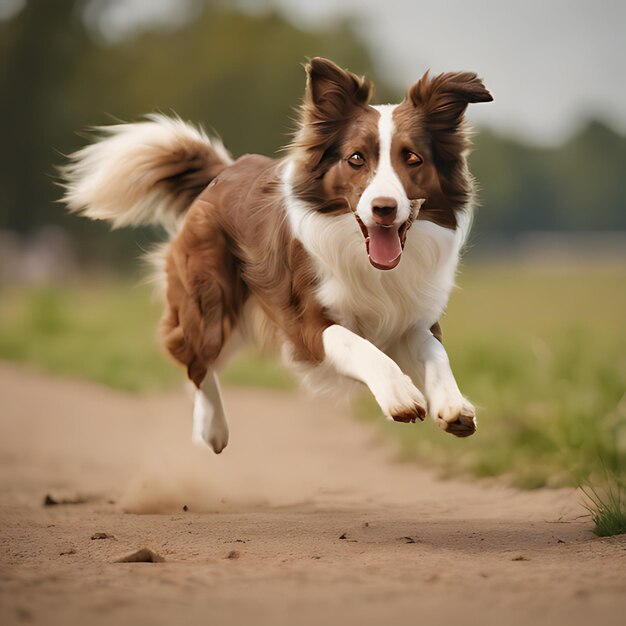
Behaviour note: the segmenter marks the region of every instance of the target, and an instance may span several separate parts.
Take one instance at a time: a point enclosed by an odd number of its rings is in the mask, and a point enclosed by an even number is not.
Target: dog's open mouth
[[[369,260],[374,267],[381,270],[390,270],[396,267],[400,262],[402,253],[406,240],[406,234],[413,220],[411,219],[399,225],[373,225],[368,228],[355,212],[355,217],[364,236]]]

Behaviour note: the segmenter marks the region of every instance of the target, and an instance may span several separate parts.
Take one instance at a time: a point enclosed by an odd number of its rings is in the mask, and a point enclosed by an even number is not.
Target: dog
[[[427,413],[446,431],[461,438],[476,432],[476,409],[460,392],[441,339],[439,322],[453,288],[458,261],[470,228],[475,200],[475,184],[466,164],[471,135],[463,116],[469,103],[492,101],[492,96],[475,73],[424,74],[399,105],[371,105],[371,82],[319,57],[306,64],[306,87],[294,138],[281,159],[249,154],[234,160],[220,141],[179,119],[155,114],[138,123],[102,127],[99,139],[71,155],[64,169],[65,201],[71,211],[98,220],[109,220],[114,227],[160,223],[171,236],[158,255],[167,292],[160,333],[168,353],[185,368],[195,387],[192,440],[220,453],[228,443],[228,426],[216,373],[243,340],[275,350],[299,377],[318,391],[343,390],[352,380],[367,385],[386,417],[399,422],[423,421]]]

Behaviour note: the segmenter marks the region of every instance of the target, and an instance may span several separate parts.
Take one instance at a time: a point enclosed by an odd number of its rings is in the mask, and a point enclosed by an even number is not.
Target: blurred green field
[[[580,484],[608,474],[624,480],[626,468],[626,267],[561,270],[479,266],[464,269],[458,279],[460,288],[453,294],[447,315],[443,319],[444,340],[460,389],[476,404],[479,414],[477,435],[461,441],[425,424],[414,427],[384,423],[380,427],[400,443],[402,458],[433,461],[447,474],[469,473],[482,476],[509,474],[514,484],[526,488]],[[369,398],[360,404],[358,413],[370,418],[378,412]]]
[[[28,363],[51,373],[81,377],[119,389],[130,391],[153,391],[179,385],[185,380],[184,370],[169,359],[159,345],[157,331],[161,308],[150,286],[137,282],[106,282],[99,283],[24,289],[0,287],[0,359]],[[295,388],[294,382],[271,360],[249,349],[226,369],[221,377],[225,384],[260,386],[281,389]]]
[[[596,472],[607,471],[623,480],[626,457],[626,267],[561,271],[511,267],[475,266],[464,269],[443,322],[444,340],[461,388],[479,408],[479,431],[473,438],[458,440],[442,432],[431,423],[411,425],[385,423],[373,401],[365,397],[354,405],[358,418],[376,422],[382,432],[398,441],[401,458],[434,463],[447,474],[508,475],[517,486],[528,487],[569,485],[592,480]],[[32,289],[0,287],[0,355],[2,359],[28,363],[50,372],[87,378],[117,388],[135,391],[155,390],[182,383],[183,373],[162,354],[155,337],[160,306],[152,299],[149,287],[127,283],[101,283]],[[246,352],[229,366],[222,377],[225,384],[262,386],[283,389],[293,388],[293,381],[272,362],[254,352]]]

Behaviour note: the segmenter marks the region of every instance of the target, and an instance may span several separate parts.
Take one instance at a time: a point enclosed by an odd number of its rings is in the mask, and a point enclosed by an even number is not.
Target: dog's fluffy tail
[[[109,220],[114,228],[134,225],[161,224],[170,232],[175,231],[181,217],[195,198],[213,178],[233,161],[220,140],[210,139],[204,131],[178,119],[154,113],[141,122],[100,127],[96,129],[100,136],[95,142],[70,155],[68,164],[60,169],[65,189],[64,200],[72,212],[80,213],[94,220]]]

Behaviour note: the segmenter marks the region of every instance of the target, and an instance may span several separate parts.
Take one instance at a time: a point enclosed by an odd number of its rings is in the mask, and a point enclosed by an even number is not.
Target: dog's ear
[[[367,80],[339,67],[329,60],[317,57],[312,59],[306,67],[307,81],[305,96],[305,106],[319,119],[336,120],[345,119],[355,107],[364,106],[369,102],[372,92],[371,84]]]
[[[457,154],[454,148],[458,147],[458,142],[454,140],[454,135],[462,126],[465,111],[469,103],[488,102],[494,99],[475,73],[465,72],[453,72],[443,73],[431,78],[427,71],[422,78],[408,90],[407,98],[423,116],[424,122],[434,139],[442,158],[457,158]]]
[[[372,94],[372,85],[367,80],[339,67],[327,59],[317,57],[312,59],[306,67],[307,79],[306,89],[300,112],[299,128],[291,147],[300,151],[304,157],[309,171],[316,170],[321,163],[340,139],[345,124],[357,108],[367,106]]]

